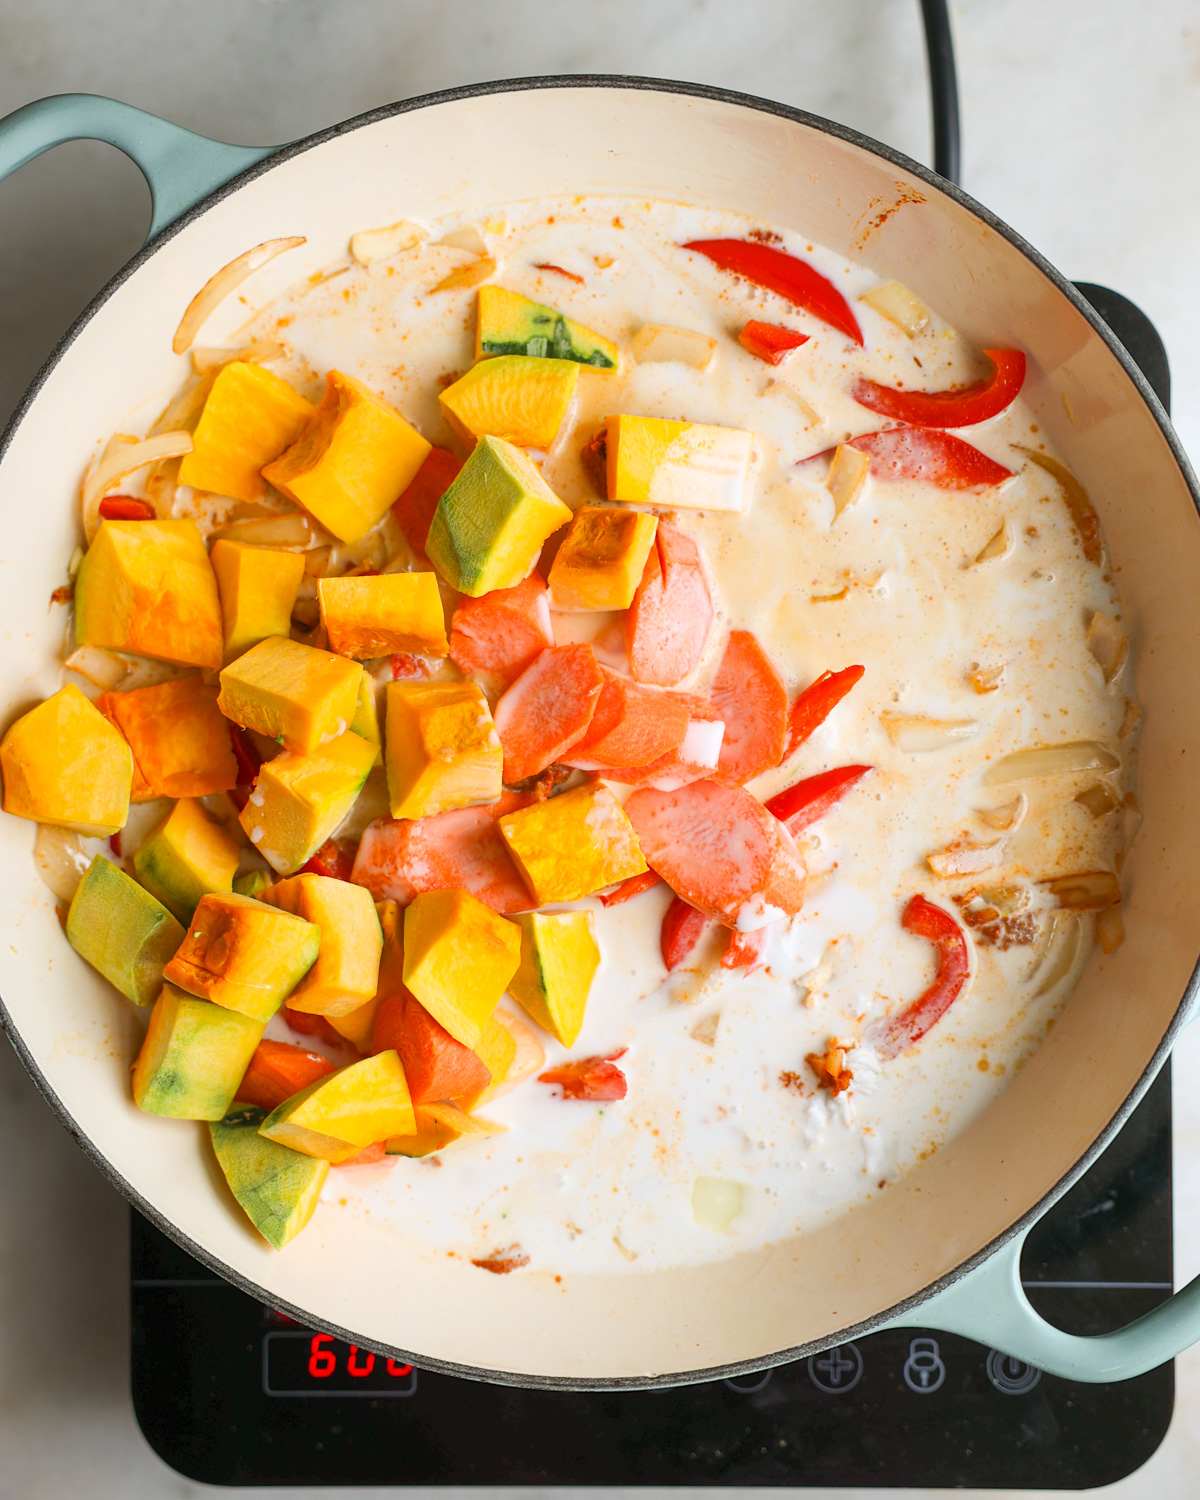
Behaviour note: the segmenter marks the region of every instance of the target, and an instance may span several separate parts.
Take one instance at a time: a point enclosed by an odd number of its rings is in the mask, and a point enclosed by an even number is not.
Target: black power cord
[[[952,183],[959,183],[961,165],[961,133],[959,103],[953,41],[947,0],[921,0],[928,60],[934,151],[934,170]]]

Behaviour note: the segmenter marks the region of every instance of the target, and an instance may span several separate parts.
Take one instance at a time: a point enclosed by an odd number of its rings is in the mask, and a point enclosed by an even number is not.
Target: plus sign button
[[[854,1343],[847,1343],[811,1357],[807,1361],[808,1375],[818,1389],[831,1394],[841,1394],[852,1390],[860,1381],[863,1371],[863,1362],[860,1352]]]

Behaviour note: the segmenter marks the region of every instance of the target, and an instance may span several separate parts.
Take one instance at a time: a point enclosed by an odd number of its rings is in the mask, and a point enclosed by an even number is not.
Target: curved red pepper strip
[[[918,479],[947,490],[959,490],[998,484],[1011,476],[1013,471],[996,462],[964,440],[934,428],[904,427],[868,434],[848,440],[848,445],[868,454],[871,459],[871,475],[882,480]]]
[[[784,752],[781,762],[789,757],[804,743],[863,676],[865,668],[859,664],[836,672],[826,671],[798,696],[790,711]]]
[[[110,495],[101,500],[98,509],[98,515],[100,520],[152,520],[157,518],[157,511],[151,503],[141,498],[119,495]]]
[[[918,894],[911,898],[901,918],[902,925],[907,931],[935,942],[939,951],[939,967],[934,981],[920,997],[886,1020],[869,1039],[883,1060],[892,1059],[918,1040],[931,1029],[962,991],[969,977],[969,955],[965,934],[953,917]]]
[[[653,871],[648,870],[637,875],[628,877],[606,893],[601,893],[599,899],[605,908],[624,903],[633,897],[659,884],[662,878]]]
[[[807,263],[773,246],[753,240],[719,239],[688,242],[681,247],[702,254],[720,267],[779,294],[841,332],[861,346],[864,341],[859,325],[847,301],[830,281]]]
[[[309,873],[349,882],[353,867],[357,845],[354,842],[331,839],[320,847],[298,873]]]
[[[628,1049],[623,1049],[606,1057],[595,1056],[568,1062],[539,1075],[538,1081],[562,1087],[563,1099],[577,1099],[611,1101],[625,1098],[627,1091],[626,1075],[614,1064]]]
[[[720,960],[721,967],[728,969],[745,969],[748,973],[760,966],[762,949],[765,944],[768,928],[764,927],[750,932],[731,931],[728,947]]]
[[[661,931],[661,950],[664,963],[669,972],[674,971],[689,957],[699,943],[711,920],[680,897],[676,896],[664,915]]]
[[[256,780],[263,761],[247,731],[231,723],[228,727],[233,750],[238,768],[236,785],[241,786],[253,786]]]
[[[827,771],[796,783],[766,802],[765,807],[785,824],[791,834],[795,836],[825,815],[872,767],[863,765],[852,765]]]
[[[779,365],[788,353],[808,342],[809,336],[783,327],[751,319],[744,325],[738,336],[739,343],[751,354],[773,366]]]
[[[964,427],[977,424],[997,415],[1013,402],[1022,388],[1026,371],[1026,357],[1023,352],[1011,350],[984,350],[995,367],[992,377],[961,389],[936,392],[909,391],[884,386],[874,381],[860,378],[850,393],[858,403],[877,413],[914,426],[937,429]]]

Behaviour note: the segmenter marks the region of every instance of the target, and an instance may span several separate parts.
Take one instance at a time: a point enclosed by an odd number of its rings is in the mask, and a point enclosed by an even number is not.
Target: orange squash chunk
[[[546,583],[536,571],[513,588],[492,590],[476,599],[464,595],[452,616],[449,649],[450,657],[464,674],[479,672],[490,673],[510,683],[523,672],[540,652],[554,644]]]
[[[725,729],[720,750],[717,775],[722,780],[742,784],[780,763],[784,752],[788,715],[787,692],[779,676],[752,632],[733,630],[709,696],[714,715],[725,723]]]
[[[537,774],[559,759],[587,733],[604,682],[591,644],[552,647],[542,652],[498,701],[493,716],[504,754],[503,778],[510,785]]]
[[[217,686],[206,684],[196,675],[124,692],[103,693],[95,700],[96,706],[123,735],[133,754],[132,802],[160,798],[194,798],[229,790],[236,786],[238,769],[229,734],[229,724],[217,707]]]

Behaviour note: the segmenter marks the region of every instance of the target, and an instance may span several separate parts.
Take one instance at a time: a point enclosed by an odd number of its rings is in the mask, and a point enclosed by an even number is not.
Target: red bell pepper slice
[[[860,327],[847,301],[830,281],[807,263],[771,245],[753,240],[720,239],[689,242],[681,247],[702,254],[721,268],[775,292],[838,330],[861,346],[864,342]]]
[[[872,476],[884,480],[918,479],[946,490],[960,490],[999,484],[1011,476],[1013,471],[996,462],[964,440],[934,428],[904,427],[864,435],[848,440],[848,445],[870,455]]]
[[[354,841],[331,839],[322,845],[302,868],[300,873],[309,873],[349,882],[358,846]]]
[[[622,1071],[614,1065],[627,1049],[623,1048],[617,1052],[606,1057],[595,1056],[568,1062],[539,1075],[539,1082],[560,1085],[564,1099],[579,1099],[599,1101],[616,1101],[627,1095],[627,1080]]]
[[[609,907],[622,904],[637,895],[661,883],[661,878],[651,869],[639,874],[628,877],[617,885],[610,891],[599,895],[602,906]]]
[[[250,787],[254,785],[263,761],[248,733],[237,725],[229,724],[229,730],[232,746],[238,769],[236,786]]]
[[[914,426],[937,429],[964,427],[977,424],[997,415],[1014,401],[1022,388],[1026,371],[1026,357],[1023,352],[1012,350],[984,350],[995,367],[992,376],[961,389],[933,392],[895,389],[864,378],[858,379],[852,390],[853,398],[860,404],[877,413]]]
[[[762,950],[765,943],[768,928],[764,927],[750,932],[731,931],[728,946],[720,961],[721,967],[728,969],[745,969],[748,973],[760,966]]]
[[[851,765],[830,770],[798,782],[764,803],[767,809],[784,823],[793,837],[824,816],[872,767],[861,765]]]
[[[902,926],[911,933],[928,939],[937,946],[939,954],[938,971],[933,983],[915,1000],[882,1023],[869,1038],[883,1059],[894,1058],[928,1032],[963,990],[969,977],[969,953],[964,931],[950,914],[918,894],[911,898],[901,918]]]
[[[390,660],[390,669],[392,681],[403,680],[425,679],[430,677],[430,666],[420,657],[411,653],[392,653]]]
[[[143,499],[121,495],[110,495],[101,500],[98,509],[98,515],[101,520],[152,520],[157,518],[157,511],[151,503]]]
[[[738,334],[739,343],[751,354],[773,366],[779,365],[788,353],[808,342],[809,336],[783,327],[756,320],[749,320]]]
[[[660,941],[663,960],[668,972],[672,972],[687,960],[701,940],[710,922],[708,917],[676,895],[663,917]]]
[[[828,717],[832,711],[864,675],[865,668],[859,664],[836,672],[826,671],[798,696],[790,710],[786,740],[781,763],[792,755]]]

